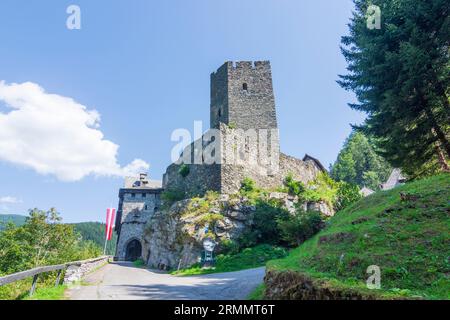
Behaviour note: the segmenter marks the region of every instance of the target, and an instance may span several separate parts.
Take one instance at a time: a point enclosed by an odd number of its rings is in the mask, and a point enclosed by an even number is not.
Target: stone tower
[[[186,196],[201,195],[207,191],[212,190],[227,194],[238,192],[244,178],[250,178],[255,181],[258,186],[268,189],[273,189],[282,185],[287,175],[292,175],[294,179],[307,183],[315,178],[319,172],[324,171],[323,167],[316,159],[309,157],[302,160],[288,156],[280,152],[279,138],[271,68],[270,61],[241,61],[239,62],[226,62],[215,72],[210,75],[211,94],[210,109],[210,130],[203,135],[202,139],[197,140],[183,150],[180,159],[168,167],[163,177],[163,188]],[[209,152],[208,146],[213,143],[220,146],[219,151],[213,154],[221,161],[209,162],[194,162],[195,158],[207,159],[204,154]],[[188,167],[187,174],[180,175],[181,165]],[[210,136],[214,134],[214,141]]]
[[[144,228],[146,223],[149,219],[159,208],[161,204],[160,195],[162,191],[160,183],[146,179],[148,174],[142,173],[137,177],[126,177],[124,187],[119,190],[119,202],[115,226],[115,230],[118,236],[116,250],[115,259],[133,261],[143,256],[142,249],[144,233]]]
[[[242,61],[240,62],[227,62],[220,67],[216,72],[211,74],[211,94],[210,117],[210,127],[218,129],[221,122],[229,126],[246,130],[249,129],[277,129],[277,123],[274,94],[272,82],[271,66],[269,61]]]

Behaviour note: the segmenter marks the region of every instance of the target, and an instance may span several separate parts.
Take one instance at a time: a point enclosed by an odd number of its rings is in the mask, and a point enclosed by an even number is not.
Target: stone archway
[[[142,257],[142,246],[139,240],[135,239],[131,239],[126,246],[125,256],[125,260],[128,261],[135,261]]]

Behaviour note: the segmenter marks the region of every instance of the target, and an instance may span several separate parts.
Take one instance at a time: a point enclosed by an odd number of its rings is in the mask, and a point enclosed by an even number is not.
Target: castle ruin
[[[312,180],[325,169],[317,159],[307,155],[302,160],[280,153],[278,127],[270,61],[244,62],[227,62],[211,75],[210,129],[203,136],[186,147],[177,161],[169,166],[163,176],[162,186],[150,183],[145,176],[127,179],[124,188],[120,189],[118,214],[116,220],[116,231],[118,235],[116,258],[120,260],[134,260],[141,256],[145,223],[159,210],[161,203],[161,194],[164,190],[182,193],[185,197],[200,196],[209,190],[216,191],[222,194],[230,194],[238,192],[244,178],[251,178],[257,185],[266,189],[274,189],[282,185],[286,176],[290,174],[297,180],[307,183]]]

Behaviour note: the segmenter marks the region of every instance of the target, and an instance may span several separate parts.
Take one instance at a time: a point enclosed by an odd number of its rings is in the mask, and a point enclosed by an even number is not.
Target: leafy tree
[[[416,176],[449,170],[450,148],[449,136],[450,102],[449,92],[450,84],[450,61],[449,57],[450,35],[450,2],[446,0],[354,0],[355,10],[349,26],[349,35],[342,38],[342,52],[348,63],[348,74],[341,76],[340,85],[345,89],[354,91],[358,99],[358,104],[350,104],[351,108],[365,112],[368,116],[364,124],[356,128],[374,137],[381,155],[393,166],[401,168],[406,174]],[[368,5],[377,5],[381,10],[381,29],[371,29],[367,27]]]
[[[286,218],[277,220],[277,225],[280,231],[281,236],[284,241],[293,246],[298,246],[321,230],[324,226],[324,222],[320,213],[313,211],[309,211],[305,212],[301,210],[297,210],[296,215],[290,215]]]
[[[0,233],[0,274],[6,274],[21,271],[43,265],[58,264],[71,261],[85,259],[101,255],[101,248],[93,243],[88,241],[82,241],[81,236],[75,232],[73,226],[61,223],[61,218],[57,210],[53,208],[46,212],[36,209],[31,210],[24,225],[18,227],[11,223],[7,225],[5,230]]]
[[[359,132],[353,132],[346,140],[342,149],[340,152],[336,161],[331,168],[331,176],[338,181],[343,181],[363,187],[365,186],[374,190],[378,188],[379,184],[383,183],[388,177],[393,168],[380,156],[377,155],[372,144],[366,136]]]

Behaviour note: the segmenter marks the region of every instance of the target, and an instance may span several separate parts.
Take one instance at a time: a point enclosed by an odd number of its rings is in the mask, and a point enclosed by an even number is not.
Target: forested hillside
[[[82,222],[80,223],[69,224],[74,226],[74,230],[82,235],[82,240],[89,240],[93,242],[97,245],[103,250],[105,238],[105,224],[98,222]],[[22,226],[26,220],[26,216],[22,215],[8,214],[0,214],[0,231],[4,230],[8,222],[12,222],[17,226]],[[114,255],[117,237],[115,233],[113,233],[113,237],[111,241],[108,242],[106,254],[110,255]]]
[[[25,222],[26,217],[22,215],[10,214],[0,214],[0,231],[4,229],[6,224],[9,222],[11,222],[15,224],[16,226],[20,226],[24,224]]]
[[[83,222],[79,223],[73,224],[75,231],[81,234],[83,240],[88,240],[92,241],[98,245],[103,249],[104,245],[105,237],[105,224],[98,222]],[[115,233],[113,233],[112,240],[108,242],[106,254],[110,255],[114,255],[116,245],[117,237]]]

